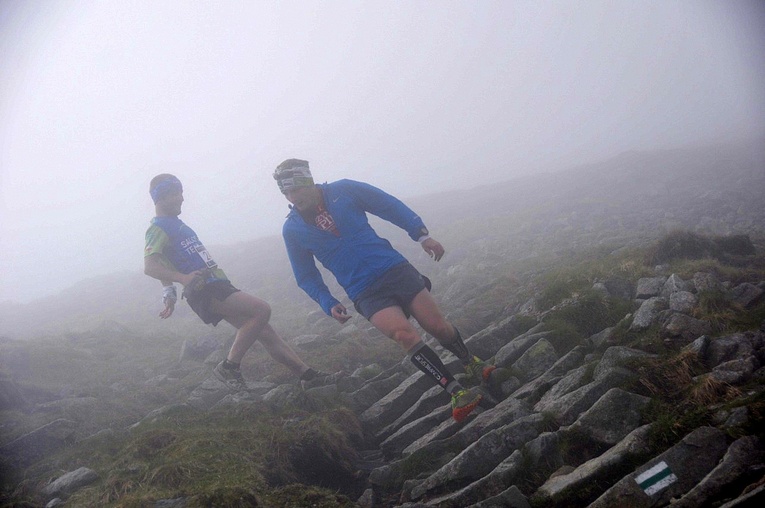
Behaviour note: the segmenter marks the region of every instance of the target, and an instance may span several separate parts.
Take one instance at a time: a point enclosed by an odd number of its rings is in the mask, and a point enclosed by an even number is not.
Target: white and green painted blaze
[[[646,494],[650,496],[664,489],[673,483],[678,479],[666,463],[662,461],[639,475],[635,479],[639,486]]]

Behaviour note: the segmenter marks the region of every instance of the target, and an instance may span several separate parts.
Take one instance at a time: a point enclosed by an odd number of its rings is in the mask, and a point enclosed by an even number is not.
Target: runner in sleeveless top
[[[207,324],[217,325],[221,320],[225,320],[237,329],[236,337],[226,359],[216,366],[213,372],[218,379],[235,388],[247,388],[240,370],[241,360],[256,340],[261,342],[272,358],[284,365],[300,379],[304,389],[336,382],[341,373],[331,375],[312,369],[301,360],[295,352],[273,329],[269,323],[271,308],[266,302],[234,287],[213,259],[192,229],[179,219],[183,202],[183,188],[179,179],[169,174],[162,174],[153,178],[150,184],[150,193],[155,205],[156,215],[146,233],[146,245],[144,253],[144,274],[161,281],[163,288],[163,299],[164,309],[159,314],[162,319],[169,318],[173,313],[177,299],[176,282],[183,286],[183,297],[198,316]]]
[[[478,383],[486,383],[495,368],[470,353],[458,330],[445,319],[418,271],[386,240],[378,236],[368,222],[367,213],[371,213],[404,229],[435,261],[439,261],[445,253],[443,246],[431,237],[421,218],[398,199],[369,184],[350,180],[315,185],[307,161],[289,158],[280,164],[273,175],[281,191],[292,205],[283,228],[283,236],[297,284],[330,316],[343,324],[350,318],[347,309],[331,294],[315,264],[316,259],[332,273],[354,303],[354,308],[384,334],[398,343],[418,369],[452,395],[453,419],[461,422],[479,405],[489,405],[488,397],[480,390],[463,388],[444,366],[437,353],[424,343],[409,319],[410,315],[445,348],[458,357],[465,368],[468,380]]]

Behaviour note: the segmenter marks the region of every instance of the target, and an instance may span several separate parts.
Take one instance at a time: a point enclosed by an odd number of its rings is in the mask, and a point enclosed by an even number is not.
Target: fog
[[[172,172],[185,183],[183,218],[209,247],[279,234],[287,206],[270,174],[285,157],[308,158],[317,182],[348,178],[365,180],[404,198],[560,169],[626,152],[765,136],[765,3],[757,1],[645,1],[315,2],[47,1],[1,0],[0,7],[0,250],[3,260],[0,300],[27,301],[54,293],[82,279],[106,273],[142,268],[143,235],[154,212],[147,185],[155,173]]]

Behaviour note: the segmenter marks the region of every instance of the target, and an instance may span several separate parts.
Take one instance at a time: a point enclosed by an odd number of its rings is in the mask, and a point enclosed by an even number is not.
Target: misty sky
[[[403,198],[465,186],[475,186],[539,171],[560,169],[635,149],[649,149],[765,135],[765,2],[757,1],[395,1],[86,1],[0,0],[0,249],[3,257],[0,300],[26,301],[56,292],[83,278],[121,270],[141,270],[144,232],[154,212],[147,185],[157,172],[174,172],[184,183],[186,201],[183,216],[208,247],[280,233],[287,207],[271,176],[273,168],[286,157],[308,158],[317,182],[345,177],[366,180]]]

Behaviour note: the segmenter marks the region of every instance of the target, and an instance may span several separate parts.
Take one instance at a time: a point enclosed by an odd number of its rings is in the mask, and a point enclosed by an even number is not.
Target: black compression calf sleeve
[[[459,359],[464,363],[468,363],[472,358],[466,345],[458,329],[455,326],[454,328],[456,335],[452,342],[448,343],[441,343],[443,347],[454,354]]]
[[[413,364],[427,376],[448,392],[452,393],[461,387],[441,361],[437,354],[428,345],[421,341],[413,348],[409,351],[408,355]]]

